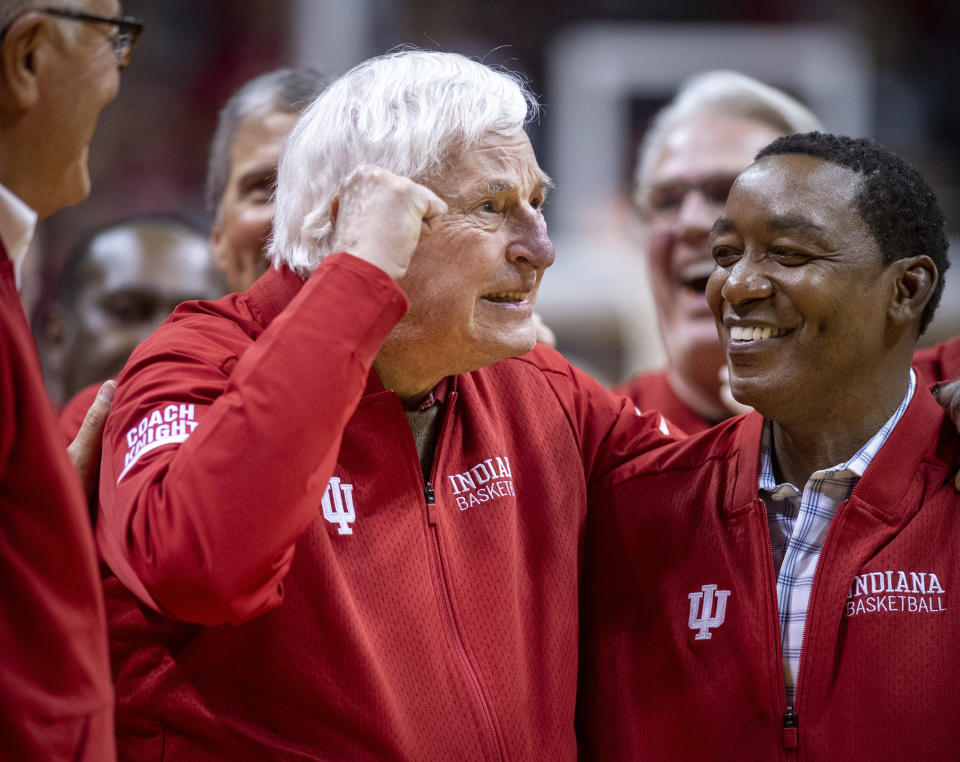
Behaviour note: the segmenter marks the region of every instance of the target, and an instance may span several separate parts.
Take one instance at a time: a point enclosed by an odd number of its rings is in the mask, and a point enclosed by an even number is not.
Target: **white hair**
[[[285,264],[306,278],[330,252],[333,232],[329,217],[329,205],[347,177],[361,164],[374,164],[399,175],[422,181],[441,172],[447,162],[491,133],[506,135],[522,130],[527,121],[539,112],[539,104],[518,75],[486,66],[458,54],[404,49],[365,61],[332,83],[306,110],[288,138],[278,171],[274,224],[268,255],[276,265]]]
[[[0,30],[4,31],[22,15],[30,11],[35,11],[55,5],[56,7],[74,10],[84,10],[84,0],[60,0],[54,4],[46,0],[3,0],[0,4]],[[73,40],[77,31],[78,24],[67,19],[52,17],[56,20],[57,25],[68,40]]]
[[[723,70],[714,70],[693,75],[683,83],[672,100],[656,114],[643,139],[635,172],[635,199],[638,205],[649,188],[649,178],[652,167],[668,135],[680,125],[694,116],[706,112],[747,118],[767,125],[786,134],[823,131],[823,125],[811,110],[784,92],[738,72]]]

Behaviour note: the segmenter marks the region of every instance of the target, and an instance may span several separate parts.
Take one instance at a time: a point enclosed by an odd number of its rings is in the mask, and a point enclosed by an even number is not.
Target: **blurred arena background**
[[[27,260],[47,270],[30,272],[25,299],[35,304],[75,240],[92,227],[133,213],[172,210],[208,226],[202,198],[207,154],[217,111],[231,91],[255,74],[282,65],[306,64],[336,74],[400,43],[459,52],[524,72],[546,107],[530,134],[542,166],[559,183],[546,211],[559,258],[543,282],[540,311],[557,333],[560,351],[608,382],[661,363],[662,356],[634,231],[629,195],[636,146],[649,118],[688,73],[711,68],[734,68],[791,92],[812,107],[831,131],[877,138],[909,159],[934,185],[947,217],[955,266],[960,223],[960,63],[960,4],[946,0],[908,3],[891,0],[849,0],[845,3],[738,0],[528,0],[524,4],[506,0],[202,0],[125,0],[123,10],[148,24],[116,101],[105,112],[91,150],[92,196],[40,225],[35,243],[50,255]],[[960,332],[960,269],[951,270],[938,318],[925,337],[928,343]]]

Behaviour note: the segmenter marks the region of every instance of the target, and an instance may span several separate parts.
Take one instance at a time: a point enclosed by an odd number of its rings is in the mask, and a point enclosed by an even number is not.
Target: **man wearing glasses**
[[[113,761],[113,703],[103,602],[87,508],[95,472],[86,478],[86,495],[76,475],[94,472],[103,419],[112,397],[112,386],[104,388],[71,452],[74,466],[64,451],[54,414],[46,397],[34,344],[18,297],[19,273],[37,220],[84,199],[90,190],[87,151],[100,111],[118,93],[119,69],[127,64],[141,24],[121,17],[118,0],[83,0],[54,7],[33,0],[6,0],[0,7],[0,287],[0,585],[0,759]]]

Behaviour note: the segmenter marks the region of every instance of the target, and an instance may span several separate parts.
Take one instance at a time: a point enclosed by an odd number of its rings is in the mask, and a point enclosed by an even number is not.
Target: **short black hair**
[[[920,318],[918,329],[920,335],[926,330],[939,304],[944,286],[944,274],[949,266],[947,254],[948,244],[943,213],[932,189],[916,169],[886,147],[871,139],[849,137],[816,132],[782,136],[764,148],[756,155],[755,160],[777,155],[798,154],[815,157],[861,174],[863,178],[854,200],[856,209],[874,238],[887,263],[914,255],[928,255],[938,269],[938,282],[931,298]]]

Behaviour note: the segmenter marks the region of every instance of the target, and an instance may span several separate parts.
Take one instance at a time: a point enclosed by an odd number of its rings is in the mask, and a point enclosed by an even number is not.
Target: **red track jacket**
[[[588,487],[637,450],[664,443],[659,416],[642,417],[547,348],[451,379],[432,477],[425,485],[412,435],[400,402],[369,370],[378,349],[405,309],[405,295],[383,272],[344,253],[327,259],[306,283],[288,271],[269,271],[248,293],[182,306],[132,357],[122,375],[105,436],[98,535],[100,550],[115,575],[105,580],[117,690],[120,757],[133,760],[318,759],[502,760],[573,760],[579,558]]]
[[[592,492],[585,553],[581,692],[578,714],[583,758],[619,760],[817,760],[821,761],[952,760],[960,755],[960,694],[956,686],[956,659],[960,649],[960,498],[953,485],[958,439],[956,429],[921,383],[903,417],[837,514],[823,547],[810,600],[797,688],[796,723],[786,720],[775,581],[766,510],[757,493],[762,417],[755,413],[730,420],[709,431],[643,457],[618,472]]]
[[[87,504],[57,428],[55,415],[44,390],[35,345],[20,304],[10,260],[0,244],[0,759],[21,762],[51,762],[55,760],[106,762],[115,758],[113,735],[113,698],[108,661],[106,621]]]

